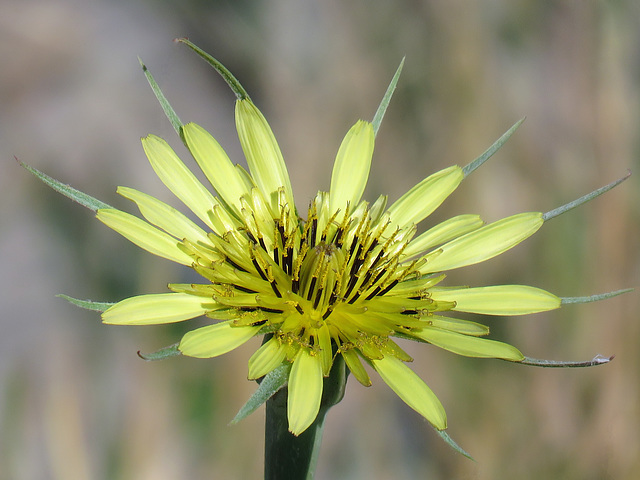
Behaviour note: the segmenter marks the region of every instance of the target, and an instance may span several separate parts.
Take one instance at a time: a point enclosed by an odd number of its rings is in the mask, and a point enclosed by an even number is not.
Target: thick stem
[[[324,379],[323,386],[323,393],[320,410],[316,419],[313,424],[298,436],[291,434],[288,430],[287,407],[287,400],[288,392],[287,388],[281,389],[266,402],[265,441],[265,480],[308,480],[313,479],[318,452],[321,444],[324,421],[327,411],[344,397],[348,369],[347,371],[342,355],[337,355],[329,376]]]

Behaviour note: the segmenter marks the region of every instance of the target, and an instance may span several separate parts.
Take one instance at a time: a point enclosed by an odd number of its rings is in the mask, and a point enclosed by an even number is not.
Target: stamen
[[[317,277],[314,275],[313,277],[312,275],[311,281],[309,285],[309,287],[306,298],[309,301],[311,301],[312,295],[317,281]]]
[[[399,281],[400,280],[396,279],[393,281],[378,294],[378,295],[383,296],[387,293],[394,287],[398,284]]]
[[[310,248],[314,248],[315,247],[316,237],[316,233],[318,221],[317,217],[313,216],[315,217],[311,220],[311,225],[310,234],[308,240],[308,241]]]
[[[257,293],[257,291],[235,284],[231,284],[232,287],[242,292],[247,293]]]
[[[282,298],[282,295],[277,287],[277,284],[275,278],[270,281],[270,283],[271,287],[274,292],[274,293],[278,298]]]
[[[264,307],[258,307],[258,309],[264,312],[270,313],[281,314],[284,312],[283,310],[270,308]]]
[[[358,279],[355,275],[351,275],[347,288],[344,294],[344,298],[348,298]]]
[[[250,242],[255,245],[258,243],[256,239],[252,233],[247,229],[245,229],[245,232]]]
[[[230,258],[227,256],[224,261],[231,265],[234,268],[240,271],[247,272],[247,270],[242,267],[235,262]]]
[[[313,304],[313,309],[317,309],[318,306],[322,295],[324,290],[324,286],[320,286],[317,291],[315,297]]]
[[[348,301],[349,304],[353,304],[359,297],[361,293],[361,291],[357,291],[355,295]]]
[[[252,262],[257,272],[263,280],[268,281],[267,277],[265,273],[262,269],[258,262],[256,257],[252,255]]]

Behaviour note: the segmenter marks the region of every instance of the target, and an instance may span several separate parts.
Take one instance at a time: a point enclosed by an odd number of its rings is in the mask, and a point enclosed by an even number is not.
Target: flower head
[[[538,288],[519,285],[484,286],[478,288],[443,286],[444,272],[488,260],[519,244],[539,229],[551,214],[520,213],[486,225],[478,215],[464,214],[432,226],[416,237],[417,226],[439,207],[477,165],[448,167],[422,180],[388,207],[385,195],[370,203],[362,199],[370,168],[380,114],[372,123],[360,120],[348,131],[337,151],[329,191],[319,191],[304,214],[298,214],[285,162],[270,126],[236,80],[214,60],[189,43],[221,72],[237,94],[236,128],[250,170],[233,164],[219,144],[205,129],[193,123],[182,124],[167,103],[162,105],[211,186],[204,186],[164,140],[152,134],[142,139],[143,149],[160,180],[200,219],[198,223],[157,199],[132,188],[118,187],[119,194],[136,203],[144,219],[99,203],[96,218],[147,251],[194,269],[204,280],[198,284],[169,284],[170,293],[142,295],[123,300],[102,312],[103,323],[132,325],[172,323],[204,315],[213,321],[184,335],[177,348],[184,355],[201,358],[218,357],[257,336],[267,336],[248,362],[248,379],[258,379],[284,366],[288,367],[288,430],[297,435],[307,429],[319,413],[324,377],[328,376],[337,357],[341,357],[354,377],[365,386],[372,384],[365,365],[369,364],[399,397],[441,431],[448,426],[444,409],[431,389],[405,364],[412,360],[393,337],[428,343],[461,355],[521,362],[527,359],[515,346],[485,338],[490,328],[478,323],[455,318],[455,311],[492,315],[522,315],[559,308],[563,299]],[[515,126],[482,157],[486,159],[508,138]],[[147,74],[158,97],[164,99],[152,78]],[[387,95],[394,89],[397,74]]]

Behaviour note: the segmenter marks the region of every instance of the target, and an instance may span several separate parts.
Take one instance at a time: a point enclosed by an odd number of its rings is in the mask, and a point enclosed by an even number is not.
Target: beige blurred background
[[[170,201],[171,197],[147,164],[138,139],[148,133],[159,134],[185,154],[144,79],[136,55],[144,60],[184,121],[197,121],[212,132],[236,161],[243,162],[232,119],[234,95],[207,65],[172,38],[186,36],[224,62],[239,78],[270,121],[285,155],[301,209],[318,189],[328,189],[333,158],[344,133],[359,117],[370,120],[402,56],[407,57],[404,73],[379,134],[367,198],[387,192],[393,200],[426,175],[454,163],[466,165],[523,115],[527,122],[490,162],[472,175],[434,216],[435,220],[461,213],[479,213],[488,221],[525,210],[547,211],[636,169],[636,176],[606,196],[550,222],[533,238],[497,259],[452,273],[450,284],[524,283],[548,289],[561,296],[579,296],[639,285],[640,4],[633,0],[349,1],[211,1],[3,0],[0,11],[0,479],[258,479],[262,473],[263,410],[235,426],[226,425],[256,386],[246,379],[246,362],[256,343],[212,361],[177,358],[155,363],[141,362],[135,351],[152,351],[176,341],[192,324],[154,327],[106,327],[94,313],[73,308],[55,294],[111,301],[146,292],[164,292],[167,284],[196,278],[187,270],[142,252],[94,220],[90,212],[47,189],[16,164],[14,156],[113,205],[133,210],[114,194],[117,185],[132,186]],[[345,400],[328,415],[317,479],[635,479],[640,477],[640,328],[637,292],[610,300],[527,317],[486,319],[495,338],[512,342],[533,358],[587,360],[597,353],[617,356],[612,364],[594,369],[550,370],[456,356],[424,345],[408,345],[414,368],[437,393],[448,411],[450,434],[478,460],[474,463],[448,449],[420,417],[403,404],[378,378],[369,390],[350,380]]]

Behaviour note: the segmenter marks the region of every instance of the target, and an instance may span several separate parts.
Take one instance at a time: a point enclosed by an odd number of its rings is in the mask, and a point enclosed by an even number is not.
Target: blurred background
[[[93,219],[92,213],[51,191],[17,165],[14,157],[117,207],[135,211],[114,193],[117,185],[132,186],[175,204],[146,161],[138,138],[152,132],[167,139],[186,160],[187,156],[142,75],[137,56],[144,60],[183,121],[196,121],[213,133],[237,163],[244,163],[234,128],[232,93],[212,69],[172,38],[186,36],[222,61],[244,85],[272,125],[288,164],[301,210],[318,189],[328,189],[333,159],[343,135],[358,118],[371,119],[400,59],[407,58],[402,77],[377,139],[372,176],[365,195],[371,200],[386,192],[392,201],[428,174],[455,163],[465,166],[522,116],[528,119],[505,147],[461,186],[427,224],[461,213],[480,213],[487,222],[522,211],[548,211],[623,175],[627,169],[638,170],[625,185],[551,222],[524,244],[486,263],[451,273],[448,284],[487,285],[514,282],[542,287],[562,296],[577,296],[639,286],[640,4],[632,0],[349,1],[61,0],[3,0],[0,13],[0,479],[241,479],[262,477],[263,409],[234,427],[226,425],[256,387],[246,379],[246,363],[257,342],[212,361],[178,358],[148,364],[135,356],[176,342],[194,324],[142,327],[102,326],[96,313],[74,308],[55,294],[112,302],[136,294],[165,292],[167,283],[194,279],[189,270],[143,252]],[[569,306],[550,313],[514,318],[488,318],[493,338],[513,343],[531,357],[572,360],[615,354],[612,364],[592,369],[552,370],[461,357],[423,345],[403,345],[416,358],[412,366],[440,397],[449,415],[449,434],[478,461],[474,463],[451,451],[422,419],[398,399],[378,377],[369,390],[350,379],[345,400],[328,414],[317,479],[635,479],[640,477],[640,333],[637,292],[596,304]]]

